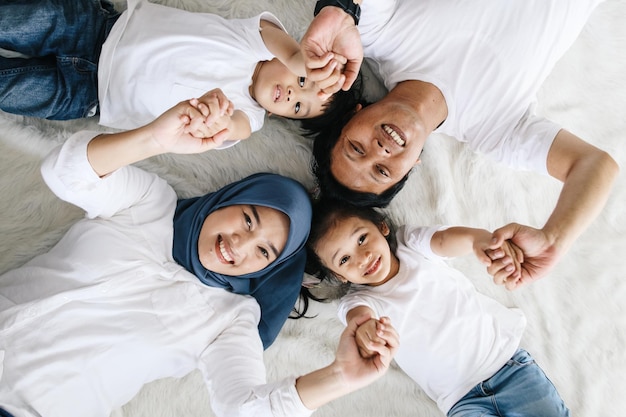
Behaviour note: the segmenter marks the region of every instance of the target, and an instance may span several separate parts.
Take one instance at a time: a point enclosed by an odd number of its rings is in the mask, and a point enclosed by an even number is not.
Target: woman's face
[[[198,241],[198,253],[201,264],[207,269],[216,273],[233,276],[237,276],[259,271],[277,259],[284,248],[287,240],[290,223],[288,216],[282,212],[268,207],[251,205],[233,205],[216,210],[208,215],[203,224]]]

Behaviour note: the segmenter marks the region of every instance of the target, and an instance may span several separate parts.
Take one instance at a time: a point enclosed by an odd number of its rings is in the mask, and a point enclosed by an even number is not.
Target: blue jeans
[[[554,386],[527,351],[519,349],[506,365],[490,378],[476,386],[452,407],[448,413],[447,417],[489,416],[526,417],[569,417],[570,413]]]
[[[98,103],[98,89],[97,70],[101,48],[119,14],[108,0],[0,0],[0,48],[19,53],[19,57],[0,56],[0,108],[6,112],[57,120],[75,119],[95,115]]]

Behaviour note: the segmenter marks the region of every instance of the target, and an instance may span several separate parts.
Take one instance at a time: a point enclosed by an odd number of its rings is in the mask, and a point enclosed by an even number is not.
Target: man
[[[345,125],[322,133],[315,144],[316,169],[323,191],[361,204],[385,206],[403,185],[411,168],[417,163],[426,140],[433,131],[455,137],[477,151],[513,167],[546,173],[563,182],[563,188],[556,207],[541,230],[517,224],[509,224],[495,231],[496,240],[510,239],[523,250],[522,275],[512,274],[513,265],[493,264],[487,268],[496,283],[504,283],[510,289],[545,275],[602,209],[618,172],[618,165],[609,155],[552,122],[532,114],[531,105],[537,92],[557,61],[575,40],[598,1],[549,0],[496,2],[489,0],[466,2],[455,0],[426,1],[396,0],[366,0],[359,20],[361,0],[320,0],[316,8],[317,15],[301,42],[312,79],[316,79],[316,72],[324,69],[319,58],[328,50],[348,58],[343,76],[327,80],[323,86],[326,94],[350,86],[364,53],[375,62],[389,92],[382,100],[364,108],[358,107]]]

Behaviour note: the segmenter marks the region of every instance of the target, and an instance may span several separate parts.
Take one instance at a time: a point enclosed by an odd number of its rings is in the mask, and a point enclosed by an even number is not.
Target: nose
[[[376,139],[376,142],[377,146],[375,147],[375,151],[380,155],[384,156],[390,154],[390,150],[388,148],[380,139]]]
[[[371,251],[367,250],[366,250],[362,252],[361,257],[359,263],[359,267],[362,268],[367,268],[367,267],[371,261],[372,257],[372,255]]]

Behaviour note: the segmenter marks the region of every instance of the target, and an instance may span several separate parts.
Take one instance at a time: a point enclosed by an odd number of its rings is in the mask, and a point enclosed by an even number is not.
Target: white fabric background
[[[621,415],[626,408],[626,280],[626,222],[624,218],[626,153],[622,144],[626,135],[626,0],[609,0],[597,9],[579,39],[561,60],[539,93],[537,110],[592,143],[610,152],[623,168],[607,206],[547,278],[512,293],[492,284],[484,269],[470,257],[454,260],[454,265],[462,269],[481,291],[508,305],[523,308],[529,323],[522,342],[551,378],[576,417]],[[554,205],[561,187],[557,181],[536,174],[511,171],[468,151],[464,146],[447,137],[433,135],[424,151],[422,162],[389,209],[390,217],[400,223],[428,224],[439,223],[467,225],[492,229],[513,221],[541,227]],[[56,199],[44,185],[39,174],[39,161],[51,148],[64,141],[72,132],[85,128],[105,130],[94,120],[52,122],[0,113],[0,272],[17,267],[55,243],[71,223],[82,216],[80,210]],[[167,178],[183,198],[204,193],[255,172],[270,171],[292,176],[311,188],[313,181],[308,169],[311,143],[298,134],[297,123],[271,118],[261,131],[231,149],[190,156],[161,156],[138,164]],[[269,379],[303,373],[330,362],[342,327],[335,315],[335,302],[311,305],[315,318],[288,322],[274,345],[265,353]],[[383,379],[371,386],[319,409],[314,416],[440,416],[438,409],[395,365]],[[199,374],[193,373],[182,379],[168,379],[150,384],[131,402],[113,414],[117,417],[213,416]],[[267,9],[275,13],[297,39],[303,34],[312,15],[314,0],[163,0],[159,2],[189,10],[219,13],[228,17],[248,17]],[[370,76],[367,82],[371,97],[381,94],[380,84]]]

